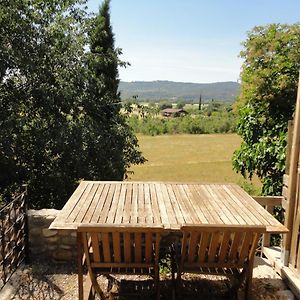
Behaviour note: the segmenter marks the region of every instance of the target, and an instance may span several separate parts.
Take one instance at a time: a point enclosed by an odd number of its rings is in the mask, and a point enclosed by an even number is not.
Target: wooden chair
[[[183,225],[181,229],[183,236],[180,261],[178,267],[177,280],[179,285],[182,272],[193,273],[217,275],[226,276],[230,278],[233,277],[238,280],[234,286],[234,292],[239,289],[243,282],[245,282],[245,299],[251,299],[251,287],[253,268],[253,264],[256,248],[260,237],[266,230],[265,226],[223,225],[204,225]]]
[[[154,282],[156,287],[157,299],[159,299],[159,261],[160,239],[163,227],[144,227],[125,225],[82,225],[77,228],[78,250],[78,271],[79,299],[90,299],[96,292],[100,297],[104,299],[104,295],[97,281],[97,276],[102,274],[105,275],[111,274],[150,275],[154,277]],[[83,266],[87,265],[88,274],[86,283],[83,286]]]

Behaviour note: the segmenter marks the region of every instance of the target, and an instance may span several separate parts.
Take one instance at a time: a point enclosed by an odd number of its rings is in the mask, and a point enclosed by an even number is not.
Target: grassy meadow
[[[130,169],[135,173],[129,175],[129,181],[164,181],[187,182],[201,182],[236,183],[243,185],[245,181],[243,177],[232,170],[231,159],[234,150],[238,148],[240,144],[240,137],[236,134],[206,134],[194,135],[168,135],[152,136],[138,135],[140,148],[144,156],[149,160],[143,165],[135,166]],[[255,180],[255,185],[259,184],[258,180]]]

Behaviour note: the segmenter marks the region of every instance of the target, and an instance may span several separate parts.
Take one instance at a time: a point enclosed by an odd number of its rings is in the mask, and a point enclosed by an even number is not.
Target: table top
[[[162,225],[167,229],[178,230],[182,224],[191,224],[266,225],[267,232],[274,233],[284,233],[288,230],[241,188],[234,184],[208,184],[186,183],[146,182],[132,182],[82,181],[51,225],[50,229],[76,230],[79,224],[121,224]]]

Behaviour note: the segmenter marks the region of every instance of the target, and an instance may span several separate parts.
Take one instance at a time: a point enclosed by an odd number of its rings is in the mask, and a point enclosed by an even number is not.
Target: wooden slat
[[[102,246],[103,250],[104,262],[110,262],[111,260],[110,242],[109,239],[109,233],[103,233],[105,232],[101,233]]]
[[[247,231],[249,232],[246,232],[242,246],[242,248],[240,252],[239,259],[239,263],[243,263],[248,256],[249,258],[249,254],[250,247],[253,243],[253,232]]]
[[[116,213],[114,221],[114,223],[118,223],[116,224],[122,223],[123,216],[125,203],[126,195],[127,185],[121,184],[121,189],[119,197],[118,205],[117,206]]]
[[[154,233],[150,232],[146,232],[145,237],[145,260],[148,264],[149,263],[152,261],[152,254],[153,250],[152,245],[153,247],[152,242],[152,234]]]
[[[293,130],[294,123],[293,120],[289,120],[288,123],[288,131],[287,144],[286,155],[285,168],[285,172],[288,173],[289,173],[290,165],[290,159],[292,148]]]
[[[201,192],[197,191],[194,185],[185,185],[185,188],[187,193],[191,200],[192,204],[193,207],[196,208],[196,213],[200,222],[204,224],[207,223],[217,223],[216,219],[213,214],[210,208],[210,203],[207,202],[207,198],[203,196],[202,186],[201,188]]]
[[[218,205],[219,205],[221,209],[223,209],[230,221],[231,222],[227,224],[247,224],[247,223],[240,215],[238,211],[240,209],[234,205],[233,206],[231,199],[229,198],[227,193],[223,190],[222,186],[218,185],[212,185],[211,187],[214,191],[214,193],[218,195],[218,200],[219,198]]]
[[[126,223],[125,224],[130,222],[131,214],[131,210],[132,192],[132,184],[126,184],[126,192],[125,199],[124,212],[122,220],[122,223]]]
[[[99,190],[99,188],[95,196],[95,200],[97,201],[96,208],[92,212],[92,216],[90,221],[86,223],[90,223],[94,224],[96,223],[100,220],[100,216],[104,216],[105,213],[104,212],[102,213],[103,208],[108,206],[106,205],[105,204],[107,200],[107,194],[109,190],[110,186],[107,184],[103,184],[103,189],[100,195]]]
[[[138,186],[138,205],[137,203],[138,211],[138,223],[143,224],[145,224],[146,219],[145,208],[145,200],[144,187],[143,183],[139,183]]]
[[[71,212],[72,213],[75,208],[77,204],[80,200],[84,192],[86,192],[86,188],[88,187],[88,183],[84,181],[82,181],[72,195],[65,205],[56,218],[52,224],[50,225],[50,229],[55,226],[56,222],[58,224],[65,223],[65,222],[68,218]]]
[[[112,233],[113,244],[114,258],[114,262],[120,263],[121,261],[121,248],[120,233],[115,231],[113,232]]]
[[[210,236],[208,232],[202,232],[201,237],[200,243],[199,245],[198,258],[198,262],[202,263],[205,262],[205,256],[208,243]]]
[[[199,238],[199,234],[196,232],[191,232],[189,240],[189,245],[188,260],[190,263],[195,261],[196,253],[196,245],[198,244]]]
[[[66,205],[67,211],[63,211],[56,220],[52,223],[51,228],[56,229],[75,229],[81,224],[105,224],[109,225],[118,224],[141,224],[139,226],[164,225],[166,229],[178,230],[182,224],[196,224],[259,225],[267,225],[268,232],[285,232],[286,228],[277,221],[237,185],[221,184],[194,184],[142,182],[121,182],[83,181],[76,190]]]
[[[104,197],[101,199],[105,198],[105,202],[101,212],[101,214],[99,214],[99,218],[97,222],[102,224],[106,223],[108,215],[108,213],[110,209],[113,198],[114,192],[116,186],[112,184],[107,184],[109,188],[107,194],[102,196]]]
[[[208,194],[208,198],[211,198],[212,201],[209,202],[213,210],[214,211],[215,211],[218,216],[219,219],[225,224],[230,224],[233,222],[231,221],[226,213],[227,211],[226,206],[222,205],[223,199],[218,197],[217,193],[214,192],[215,189],[211,188],[213,187],[209,185],[205,185],[204,187],[204,191]]]
[[[283,197],[281,196],[253,196],[253,199],[259,203],[260,205],[265,206],[265,205],[270,206],[280,206],[282,205]]]
[[[169,224],[178,224],[176,220],[175,212],[173,207],[171,203],[170,196],[169,196],[166,184],[160,184],[160,188],[162,192],[163,200],[163,201],[165,204],[166,209],[168,216]]]
[[[283,186],[282,191],[282,195],[286,200],[288,196],[288,187],[287,186]]]
[[[156,197],[159,209],[159,213],[161,217],[162,222],[165,226],[169,227],[170,223],[169,218],[168,220],[168,215],[166,207],[164,201],[163,194],[161,190],[161,186],[156,184],[157,185],[154,185],[156,193]]]
[[[142,260],[142,234],[140,232],[136,232],[134,235],[135,241],[135,262],[141,262]]]
[[[257,225],[262,224],[260,220],[256,217],[255,210],[253,211],[249,206],[248,200],[245,201],[244,197],[246,196],[244,195],[240,196],[240,195],[236,193],[236,192],[231,185],[223,185],[224,190],[230,198],[233,203],[233,205],[239,209],[240,213],[239,213],[246,222],[246,224],[251,225]]]
[[[184,223],[192,223],[196,222],[197,218],[195,215],[194,210],[191,210],[191,206],[187,197],[181,185],[175,185],[174,184],[173,189],[176,196],[176,199],[180,208],[182,215],[184,219]]]
[[[98,234],[96,233],[91,233],[91,237],[93,250],[93,255],[94,261],[100,262],[100,256],[99,247],[99,243]]]
[[[293,229],[295,228],[294,224],[294,220],[296,219],[297,208],[296,203],[296,193],[297,187],[299,183],[297,174],[297,170],[299,161],[300,145],[300,75],[299,73],[297,96],[296,105],[294,115],[293,135],[291,149],[290,153],[289,168],[288,194],[287,197],[288,203],[285,215],[285,225],[289,231],[283,238],[283,253],[286,258],[289,253],[295,253],[293,247],[297,244],[298,236],[294,236]],[[290,262],[294,265],[295,261],[295,257],[291,255]],[[287,261],[284,261],[284,264],[287,264]]]
[[[105,186],[104,184],[95,184],[96,188],[96,191],[92,200],[92,202],[89,207],[86,211],[85,215],[82,221],[82,223],[90,223],[92,220],[93,216],[95,212],[99,211],[99,207],[97,207],[101,201],[99,201],[99,197],[100,198]]]
[[[88,197],[91,190],[93,186],[93,184],[88,184],[86,188],[84,189],[83,193],[81,193],[79,198],[72,200],[76,203],[74,203],[74,207],[70,208],[70,211],[67,211],[67,209],[63,209],[62,212],[62,214],[66,214],[65,215],[66,220],[71,222],[75,222],[76,219],[78,214],[81,210],[83,208],[84,208],[86,198]],[[74,201],[75,200],[76,200],[78,201]]]
[[[171,184],[167,184],[167,190],[170,201],[173,209],[176,220],[176,224],[180,224],[184,223],[184,218],[181,211],[178,203],[174,192],[173,187]]]
[[[110,224],[117,223],[116,221],[115,223],[116,213],[118,208],[120,204],[120,200],[121,184],[117,184],[119,185],[115,185],[115,188],[113,196],[111,203],[111,204],[108,211],[107,218],[106,222]]]
[[[220,232],[214,232],[212,235],[210,246],[208,254],[208,262],[214,262],[215,260],[217,248],[218,248],[220,239]]]
[[[232,241],[232,242],[229,254],[229,261],[236,261],[237,257],[237,255],[238,249],[241,243],[243,236],[243,232],[235,232],[234,237]]]
[[[161,217],[159,210],[155,188],[153,183],[150,183],[149,186],[150,192],[151,206],[152,204],[153,214],[154,224],[161,224],[163,223]]]
[[[284,186],[288,186],[289,179],[289,175],[288,174],[284,174],[283,177],[283,184]]]
[[[146,224],[153,224],[154,222],[154,217],[151,203],[150,188],[149,184],[144,184],[144,193],[145,205],[144,203],[145,209],[145,220]]]
[[[187,184],[183,184],[182,187],[186,194],[188,201],[189,207],[189,211],[194,212],[195,219],[195,223],[216,223],[216,222],[211,214],[211,212],[206,206],[206,199],[202,197],[202,201],[200,201],[199,200],[199,196],[197,192]],[[199,205],[199,202],[201,202],[202,205]]]
[[[186,230],[185,232],[183,232],[182,242],[181,249],[181,262],[185,261],[186,260],[187,250],[187,246],[186,246],[188,242],[187,241],[189,234]],[[180,269],[179,271],[179,275],[181,273]],[[182,264],[182,263],[179,266],[179,268]]]
[[[241,208],[246,207],[248,211],[248,213],[252,215],[253,217],[251,218],[258,220],[257,224],[261,224],[270,225],[268,226],[267,227],[267,231],[272,232],[287,232],[287,231],[286,227],[282,225],[279,221],[276,220],[273,216],[263,209],[264,208],[255,201],[252,201],[252,198],[239,187],[235,185],[230,185],[232,186],[228,186],[224,187],[227,188],[233,191],[237,192],[237,196],[240,197],[241,201]]]
[[[85,197],[84,203],[82,200],[82,205],[81,205],[77,215],[75,217],[74,221],[77,222],[82,223],[84,218],[86,215],[93,201],[93,200],[98,188],[98,185],[96,185],[92,184],[92,187],[86,198]],[[79,205],[76,206],[79,207]]]
[[[132,203],[131,210],[130,223],[133,224],[137,224],[138,222],[138,187],[135,183],[133,186],[132,195]]]
[[[223,232],[223,237],[221,241],[220,249],[219,260],[221,261],[225,261],[226,255],[229,254],[229,244],[230,240],[231,232]]]
[[[125,263],[130,263],[131,261],[131,244],[130,233],[128,232],[124,232],[123,235],[124,239],[123,243],[124,241],[124,253]]]

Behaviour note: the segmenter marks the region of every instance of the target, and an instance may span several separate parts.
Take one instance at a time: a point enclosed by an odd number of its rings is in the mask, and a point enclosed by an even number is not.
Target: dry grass
[[[180,135],[146,136],[138,135],[140,147],[144,155],[149,160],[143,165],[135,166],[131,169],[134,173],[129,180],[134,181],[157,181],[196,182],[223,182],[240,183],[244,181],[243,177],[232,170],[231,160],[233,153],[239,146],[241,141],[239,136],[235,134],[211,134],[207,135]],[[259,184],[257,179],[254,184]]]

